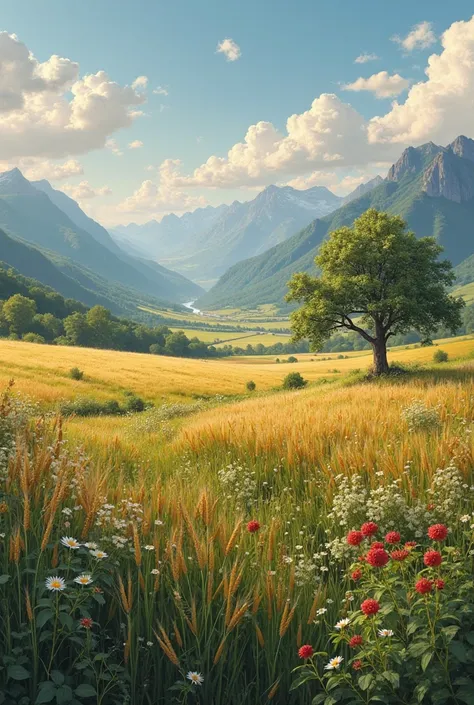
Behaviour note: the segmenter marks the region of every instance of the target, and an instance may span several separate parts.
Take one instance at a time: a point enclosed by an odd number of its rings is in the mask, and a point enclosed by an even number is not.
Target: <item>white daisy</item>
[[[196,672],[189,671],[186,676],[187,679],[190,680],[193,685],[197,685],[201,686],[204,681],[203,677],[200,673]]]
[[[66,588],[66,584],[63,578],[56,576],[46,578],[45,584],[46,588],[51,591],[58,591],[56,592],[62,591]]]
[[[84,544],[85,547],[90,550],[94,550],[98,548],[98,547],[97,543],[93,542],[88,542]]]
[[[98,549],[94,550],[92,550],[90,551],[91,555],[92,555],[99,560],[104,559],[108,557],[108,554],[105,552]]]
[[[467,514],[460,517],[460,521],[463,523],[466,523],[470,521],[471,519],[470,515]]]
[[[326,608],[321,608],[317,610],[316,614],[319,616],[323,615],[324,614],[328,611],[327,610]]]
[[[61,538],[61,544],[66,547],[74,550],[80,548],[80,543],[75,538],[67,536],[65,536]]]
[[[151,570],[151,574],[153,575],[157,575],[161,572],[157,569],[155,568]]]
[[[349,618],[345,618],[340,620],[335,624],[335,629],[340,630],[344,629],[344,628],[350,624],[350,620]]]
[[[90,585],[93,581],[92,576],[89,574],[82,574],[78,576],[73,581],[77,583],[77,584],[85,586]]]
[[[392,637],[394,634],[395,633],[391,630],[387,629],[379,629],[378,631],[378,635],[381,637]]]
[[[339,669],[340,666],[343,660],[344,660],[343,657],[338,656],[333,658],[332,658],[325,667],[324,666],[325,670],[335,670]]]

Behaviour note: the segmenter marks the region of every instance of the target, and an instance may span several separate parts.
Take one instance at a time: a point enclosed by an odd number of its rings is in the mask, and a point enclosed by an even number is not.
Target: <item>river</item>
[[[195,314],[199,315],[203,315],[201,310],[193,306],[194,302],[195,301],[189,301],[191,302],[183,303],[182,305],[190,310]]]

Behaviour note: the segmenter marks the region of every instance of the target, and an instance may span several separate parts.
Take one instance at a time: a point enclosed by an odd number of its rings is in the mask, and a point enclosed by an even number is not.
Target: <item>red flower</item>
[[[373,542],[370,547],[370,549],[384,549],[384,543],[379,541],[375,542]]]
[[[260,523],[256,520],[252,520],[248,522],[247,527],[248,532],[253,533],[255,533],[259,531],[260,527]]]
[[[374,599],[369,598],[364,601],[361,605],[361,611],[367,616],[374,615],[380,610],[380,605],[378,601]]]
[[[91,629],[93,625],[93,620],[90,618],[84,617],[80,619],[80,624],[83,628],[87,629]]]
[[[440,590],[444,589],[445,585],[445,581],[441,579],[438,579],[434,580],[434,585],[436,588],[436,589]]]
[[[433,585],[432,581],[427,579],[428,578],[422,578],[415,584],[415,589],[418,593],[423,595],[426,594],[430,593],[432,591]]]
[[[363,664],[361,660],[357,660],[353,662],[352,666],[353,670],[359,670],[363,668]]]
[[[352,648],[357,648],[357,647],[362,645],[363,644],[363,640],[362,636],[358,635],[354,635],[350,640],[348,645]]]
[[[350,545],[354,546],[358,546],[363,540],[363,535],[361,531],[353,530],[351,530],[347,535],[347,543]]]
[[[392,559],[396,561],[404,561],[410,554],[409,550],[403,549],[397,549],[399,550],[395,550],[390,554]]]
[[[414,548],[417,546],[417,542],[415,541],[406,541],[404,545],[406,549]]]
[[[440,565],[442,561],[442,557],[441,553],[435,550],[428,550],[424,555],[424,564],[429,567],[436,567]]]
[[[428,527],[428,537],[433,540],[440,541],[446,539],[448,532],[447,527],[442,524],[436,524]]]
[[[362,571],[359,569],[357,569],[353,571],[351,575],[352,580],[357,581],[362,577]]]
[[[314,653],[314,648],[310,645],[307,644],[302,646],[299,648],[298,653],[299,658],[304,659],[308,659],[312,657]]]
[[[433,503],[429,503],[427,506],[427,510],[429,511],[433,511],[435,507],[435,504]]]
[[[378,526],[376,523],[372,522],[365,522],[361,527],[361,532],[365,538],[374,535],[378,530]]]
[[[401,538],[401,536],[399,532],[395,531],[390,531],[385,537],[385,541],[390,544],[396,544],[400,542]]]
[[[375,549],[371,548],[367,554],[366,559],[369,564],[374,567],[383,567],[388,563],[389,559],[389,554],[383,549],[377,548]]]

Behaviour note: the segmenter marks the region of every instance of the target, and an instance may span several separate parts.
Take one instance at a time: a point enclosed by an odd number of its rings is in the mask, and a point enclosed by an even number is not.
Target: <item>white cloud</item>
[[[337,181],[337,174],[334,172],[327,172],[317,170],[306,176],[299,176],[287,182],[287,185],[299,190],[305,190],[317,186],[325,186],[329,188],[329,184]]]
[[[147,76],[141,75],[136,78],[131,85],[132,89],[133,89],[137,91],[143,91],[147,89],[148,83],[149,80]]]
[[[325,186],[334,193],[340,196],[344,196],[352,192],[358,186],[369,181],[375,177],[381,170],[369,168],[356,170],[349,173],[338,173],[332,172],[316,171],[307,176],[301,176],[289,181],[287,185],[300,190],[304,190],[316,186]]]
[[[374,53],[363,53],[357,57],[354,61],[354,63],[359,64],[364,64],[372,61],[379,60],[380,57],[378,56]]]
[[[360,77],[352,83],[346,84],[341,87],[345,90],[352,91],[368,91],[373,93],[379,98],[386,98],[398,95],[407,89],[410,85],[410,81],[397,74],[389,75],[387,71],[382,71],[367,78]]]
[[[16,36],[1,31],[0,36],[0,153],[5,160],[27,157],[39,157],[53,159],[84,153],[104,146],[109,136],[119,129],[130,126],[135,118],[142,113],[136,108],[145,101],[144,95],[128,85],[123,87],[112,81],[104,71],[79,77],[79,65],[69,59],[53,56],[41,64],[29,50]]]
[[[81,182],[77,185],[65,184],[61,187],[62,191],[74,199],[80,202],[84,200],[92,199],[97,197],[108,196],[112,194],[112,190],[107,186],[96,188],[92,187],[87,180]]]
[[[142,141],[138,140],[134,140],[128,144],[128,148],[132,150],[138,149],[144,146],[144,144]]]
[[[437,39],[433,29],[432,23],[425,21],[413,27],[406,37],[403,38],[397,35],[396,35],[391,39],[407,52],[411,52],[417,49],[424,49],[429,47],[436,43]]]
[[[241,50],[234,40],[230,38],[226,38],[218,44],[217,48],[216,53],[221,53],[225,55],[227,61],[232,62],[238,60],[241,56]]]
[[[34,181],[44,179],[51,181],[59,181],[74,176],[83,175],[84,171],[82,165],[74,159],[70,159],[63,163],[59,163],[49,160],[30,158],[22,158],[13,162],[0,162],[0,172],[10,170],[15,167],[19,168],[27,179]]]
[[[157,88],[153,90],[153,94],[158,95],[168,96],[169,94],[168,90],[165,87],[159,86]]]
[[[114,139],[108,139],[105,144],[105,148],[109,150],[116,156],[123,156],[123,152],[118,145],[117,141]]]
[[[192,196],[176,188],[172,184],[173,180],[172,176],[176,171],[180,164],[179,160],[166,160],[159,168],[159,179],[157,183],[149,179],[142,182],[139,188],[129,197],[119,204],[118,209],[123,212],[134,213],[144,213],[150,216],[173,212],[182,212],[193,210],[198,207],[207,205],[207,200],[200,196]]]
[[[404,103],[394,103],[391,110],[384,117],[374,117],[370,122],[368,132],[370,143],[419,144],[428,140],[441,144],[446,144],[460,134],[473,135],[474,81],[474,17],[467,21],[454,22],[441,36],[442,52],[429,57],[426,72],[427,80],[418,82],[412,86]]]

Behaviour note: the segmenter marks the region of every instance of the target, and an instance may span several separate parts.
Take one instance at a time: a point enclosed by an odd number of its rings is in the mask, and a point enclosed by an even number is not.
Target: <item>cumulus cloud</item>
[[[417,49],[424,49],[429,47],[436,43],[437,39],[433,29],[432,23],[425,21],[414,26],[405,38],[396,35],[391,39],[400,46],[405,52],[411,52]]]
[[[369,181],[375,177],[380,171],[380,169],[361,169],[353,171],[344,174],[333,172],[316,171],[307,176],[301,176],[289,181],[287,185],[300,190],[305,190],[314,186],[325,186],[334,193],[340,196],[344,196],[352,192],[356,187]]]
[[[356,81],[342,86],[343,90],[354,91],[368,91],[373,93],[379,98],[386,98],[393,97],[400,94],[408,88],[410,84],[409,80],[404,78],[398,74],[389,75],[387,71],[382,71],[367,78],[359,77]]]
[[[404,103],[394,103],[391,110],[385,116],[373,118],[369,123],[368,133],[370,143],[419,144],[424,141],[431,140],[440,144],[445,144],[460,134],[473,135],[474,82],[474,17],[467,21],[454,22],[441,37],[442,50],[440,54],[434,54],[429,57],[426,72],[427,80],[418,82],[412,86]]]
[[[27,179],[34,181],[44,179],[51,181],[60,181],[75,176],[81,175],[84,173],[82,165],[74,159],[70,159],[62,163],[55,162],[51,160],[46,160],[31,158],[24,158],[11,162],[0,162],[0,172],[8,171],[15,167],[19,168]]]
[[[69,59],[54,55],[41,64],[24,44],[15,36],[1,31],[0,36],[0,153],[5,160],[27,157],[62,158],[103,147],[110,136],[117,130],[131,125],[133,121],[141,112],[137,107],[145,102],[142,81],[140,91],[130,86],[121,86],[110,79],[104,71],[79,77],[79,65]]]
[[[361,53],[354,61],[354,63],[359,64],[364,64],[372,61],[379,60],[380,56],[379,58],[375,53]]]
[[[139,91],[143,91],[147,89],[148,83],[149,80],[147,76],[141,75],[136,78],[133,82],[131,86],[133,90]]]
[[[158,95],[168,96],[169,94],[168,90],[165,87],[159,86],[153,90],[153,94]]]
[[[138,140],[134,140],[128,144],[128,148],[132,150],[138,149],[144,146],[144,144],[142,141]]]
[[[218,44],[217,48],[216,53],[221,53],[225,55],[227,61],[232,62],[238,60],[241,56],[241,50],[239,46],[234,40],[230,38],[226,38]]]
[[[92,199],[97,197],[108,196],[112,194],[112,190],[107,186],[96,188],[92,187],[88,181],[85,180],[76,185],[67,184],[61,185],[61,190],[75,200],[80,201]]]
[[[287,182],[287,185],[299,190],[305,190],[317,186],[324,186],[329,187],[330,182],[331,183],[337,182],[338,178],[336,172],[331,172],[316,170],[306,176],[299,176]]]
[[[112,152],[115,156],[119,156],[119,157],[123,156],[123,152],[118,145],[117,141],[116,140],[111,138],[107,140],[105,144],[105,148]]]

